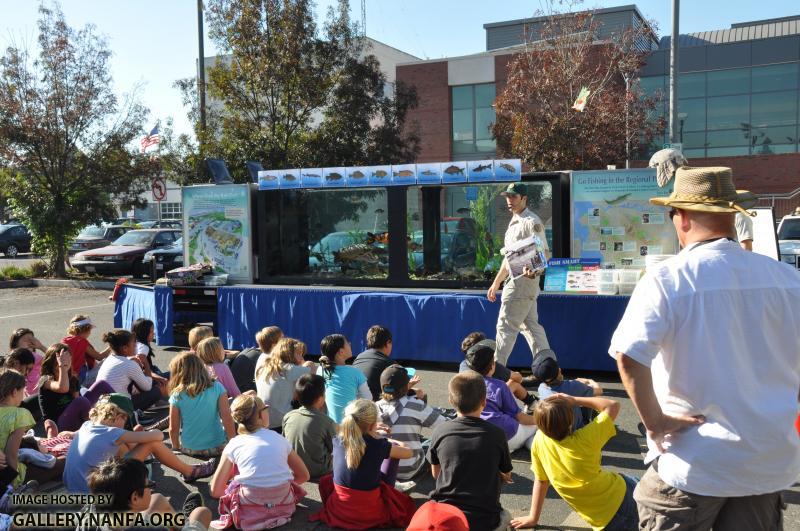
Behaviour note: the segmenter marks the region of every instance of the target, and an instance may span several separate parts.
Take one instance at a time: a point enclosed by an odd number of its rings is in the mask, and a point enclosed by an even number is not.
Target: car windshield
[[[182,247],[183,243],[182,241],[182,237],[180,238],[179,238],[174,242],[173,247]]]
[[[443,255],[448,253],[454,237],[453,233],[444,232],[445,228],[445,224],[443,222],[442,225],[440,234],[441,252]],[[423,230],[413,231],[412,238],[412,242],[421,246],[423,245]]]
[[[105,230],[103,227],[93,225],[93,226],[86,227],[80,232],[79,237],[103,237]]]
[[[800,217],[795,219],[788,219],[784,220],[780,227],[778,235],[778,240],[800,240]]]
[[[153,232],[138,231],[134,230],[135,231],[130,231],[120,237],[113,242],[114,245],[129,246],[149,246],[157,233]]]
[[[354,244],[356,240],[354,236],[348,233],[334,233],[326,235],[320,242],[313,246],[312,251],[315,252],[331,252],[338,251],[344,247]]]

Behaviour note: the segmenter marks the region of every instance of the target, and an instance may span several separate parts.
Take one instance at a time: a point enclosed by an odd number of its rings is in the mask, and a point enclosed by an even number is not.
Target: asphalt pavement
[[[32,329],[46,346],[63,338],[69,319],[76,313],[89,314],[98,328],[89,340],[99,349],[101,333],[113,327],[113,303],[108,300],[109,291],[40,287],[34,288],[0,289],[0,330],[6,338],[14,328],[25,326]],[[616,422],[618,434],[604,447],[602,464],[605,468],[635,476],[641,476],[644,471],[641,452],[644,442],[637,429],[638,417],[616,374],[567,371],[567,377],[590,377],[599,382],[605,390],[604,394],[622,402],[622,410]],[[526,514],[529,508],[533,479],[528,452],[523,449],[513,454],[513,484],[503,486],[501,504],[515,516]],[[184,498],[192,491],[199,491],[206,497],[206,505],[216,514],[217,504],[209,495],[208,480],[201,480],[191,486],[182,482],[173,471],[162,467],[154,467],[155,490],[172,498],[174,505],[180,506]],[[456,370],[456,365],[413,363],[422,379],[421,386],[429,395],[429,404],[447,407],[447,383]],[[590,529],[558,496],[551,487],[547,495],[539,528],[567,530]],[[308,516],[321,508],[317,485],[310,483],[304,486],[309,494],[301,503],[292,521],[284,529],[327,529],[325,525],[307,523]],[[800,482],[784,495],[788,508],[785,515],[785,529],[800,529]],[[424,503],[433,486],[433,479],[426,477],[409,493],[419,504]],[[164,369],[180,349],[176,348],[156,347],[156,363]],[[402,359],[403,341],[396,341],[393,358]],[[192,458],[182,457],[190,462],[195,462]]]

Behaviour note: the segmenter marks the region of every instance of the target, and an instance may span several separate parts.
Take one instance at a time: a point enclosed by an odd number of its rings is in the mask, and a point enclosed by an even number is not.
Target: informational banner
[[[655,169],[634,169],[586,171],[572,172],[571,189],[572,258],[600,259],[604,267],[644,269],[647,254],[675,254],[679,250],[676,234],[666,208],[650,204],[649,198],[668,195],[672,192],[673,181],[663,188],[657,186]]]
[[[556,258],[548,260],[544,283],[544,291],[552,292],[597,293],[597,272],[600,267],[600,259],[572,259]]]
[[[215,273],[225,273],[229,275],[229,282],[249,283],[253,282],[250,189],[248,184],[190,186],[182,188],[184,256],[184,264],[209,263],[213,265]]]

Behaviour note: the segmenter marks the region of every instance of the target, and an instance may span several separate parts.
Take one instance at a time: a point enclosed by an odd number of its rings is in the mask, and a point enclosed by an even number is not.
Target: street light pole
[[[205,68],[204,61],[204,41],[203,18],[203,0],[197,0],[198,47],[199,58],[198,63],[198,92],[200,121],[199,150],[202,160],[203,148],[203,140],[206,128]],[[202,176],[203,170],[203,164],[201,160],[198,170],[198,174]]]
[[[670,96],[669,140],[671,144],[678,142],[679,135],[678,130],[679,125],[678,116],[678,64],[679,60],[678,56],[679,42],[679,4],[680,0],[672,0],[672,34],[670,42],[670,84],[669,88]]]

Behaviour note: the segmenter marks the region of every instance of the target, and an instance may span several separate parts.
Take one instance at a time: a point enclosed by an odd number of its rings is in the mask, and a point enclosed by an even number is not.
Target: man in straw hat
[[[609,353],[616,358],[622,380],[647,430],[648,453],[645,462],[651,464],[635,490],[642,529],[772,530],[782,528],[781,491],[794,483],[800,473],[800,440],[793,428],[800,388],[800,336],[796,329],[800,319],[800,277],[790,266],[762,255],[744,251],[735,240],[734,215],[755,204],[753,194],[735,189],[729,168],[682,168],[677,171],[674,192],[668,197],[652,198],[651,203],[671,208],[669,215],[683,249],[678,255],[660,264],[639,282],[611,342]]]

